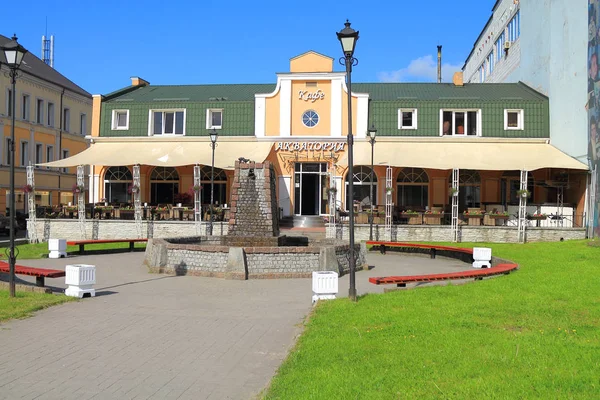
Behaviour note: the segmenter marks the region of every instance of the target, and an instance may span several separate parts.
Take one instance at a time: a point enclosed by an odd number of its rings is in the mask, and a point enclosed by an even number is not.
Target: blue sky
[[[289,59],[308,50],[312,50],[337,58],[341,55],[341,47],[335,36],[347,18],[360,33],[355,55],[360,60],[353,72],[353,82],[410,81],[435,81],[437,44],[443,45],[444,81],[448,80],[453,71],[461,68],[474,42],[490,16],[494,0],[465,0],[458,2],[444,0],[416,1],[303,1],[221,1],[201,0],[191,1],[123,0],[91,1],[33,0],[23,7],[24,3],[15,1],[4,4],[1,33],[7,37],[16,32],[21,44],[39,57],[41,52],[41,36],[45,33],[47,17],[48,33],[55,35],[55,68],[92,94],[104,94],[130,84],[129,76],[139,76],[155,84],[266,83],[275,83],[275,72],[289,72]],[[343,69],[336,61],[335,69]]]

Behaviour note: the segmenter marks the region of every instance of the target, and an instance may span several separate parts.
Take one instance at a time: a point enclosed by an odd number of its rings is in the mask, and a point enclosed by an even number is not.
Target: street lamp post
[[[212,153],[211,176],[211,196],[210,194],[211,203],[209,209],[210,218],[209,223],[209,230],[208,234],[211,235],[213,234],[213,224],[214,216],[213,212],[214,202],[214,163],[215,149],[217,146],[218,133],[214,127],[210,133],[210,137],[211,143],[210,145],[212,149]]]
[[[10,198],[9,202],[10,212],[10,242],[8,250],[9,270],[9,293],[10,297],[15,297],[15,263],[16,265],[15,240],[16,210],[15,201],[15,134],[16,92],[16,80],[18,76],[18,70],[27,51],[24,47],[18,44],[16,35],[13,35],[10,42],[5,45],[2,49],[6,59],[6,63],[10,70],[9,75],[11,79],[12,89],[11,96],[12,104],[10,104],[12,121],[10,141]]]
[[[370,216],[369,221],[370,227],[369,236],[369,240],[373,241],[373,217],[374,219],[373,211],[374,213],[373,204],[374,200],[373,193],[373,177],[374,171],[373,173],[374,165],[374,147],[377,130],[373,124],[368,130],[367,134],[369,142],[371,145],[371,162],[370,185]]]
[[[352,301],[356,301],[357,294],[356,289],[355,275],[356,261],[354,245],[354,226],[353,181],[354,177],[353,170],[353,146],[352,123],[352,106],[351,77],[352,67],[358,65],[358,60],[353,57],[355,49],[356,43],[359,37],[359,32],[350,27],[351,23],[347,20],[343,29],[337,33],[337,37],[341,44],[344,56],[339,60],[341,65],[345,65],[346,70],[348,115],[348,132],[347,136],[348,154],[348,167],[349,215],[349,262],[350,278],[349,297]]]

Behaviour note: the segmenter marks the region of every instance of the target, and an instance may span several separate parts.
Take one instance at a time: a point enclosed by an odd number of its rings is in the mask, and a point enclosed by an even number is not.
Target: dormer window
[[[452,110],[444,109],[440,111],[440,136],[456,136],[460,137],[471,136],[481,136],[481,110]]]
[[[222,128],[222,124],[223,110],[221,109],[207,109],[207,120],[206,129],[220,129]]]
[[[185,135],[185,110],[150,110],[150,121],[151,123],[149,135]]]
[[[524,130],[523,111],[521,108],[520,110],[504,110],[504,130]]]
[[[129,130],[129,110],[112,110],[112,130]]]
[[[398,129],[417,129],[417,109],[398,109]]]

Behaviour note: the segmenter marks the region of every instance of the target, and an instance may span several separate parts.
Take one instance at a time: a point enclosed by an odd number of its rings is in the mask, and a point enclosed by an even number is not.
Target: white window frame
[[[186,136],[186,127],[187,115],[185,107],[184,109],[153,109],[149,110],[148,136],[155,136],[154,131],[154,113],[157,112],[163,113],[163,118],[162,129],[163,133],[155,135],[160,137],[167,136]],[[164,133],[165,128],[164,119],[164,113],[175,113],[178,112],[183,112],[183,133],[175,133],[176,118],[174,114],[173,121],[173,133]]]
[[[50,162],[54,161],[54,146],[52,145],[46,145],[46,162]],[[50,169],[52,167],[46,167],[46,169]]]
[[[223,109],[211,108],[206,110],[206,129],[222,129],[223,119]],[[212,125],[212,113],[214,112],[220,112],[221,114],[221,125]]]
[[[463,109],[446,108],[440,109],[439,118],[439,135],[443,137],[482,137],[482,116],[481,109]],[[468,135],[468,125],[467,118],[465,118],[465,122],[464,131],[466,133],[460,134],[456,133],[456,112],[462,113],[477,112],[477,130],[476,135]],[[452,129],[453,131],[451,135],[443,135],[443,112],[453,112],[452,121]]]
[[[403,130],[416,130],[418,125],[418,110],[415,108],[402,108],[398,109],[398,129]],[[404,113],[405,112],[411,112],[413,115],[413,122],[412,126],[404,126],[403,123],[403,117],[402,113]]]
[[[116,109],[112,111],[111,131],[112,130],[129,130],[129,110],[127,109]],[[119,126],[117,125],[118,121],[117,115],[121,113],[125,113],[126,115],[126,125],[124,126]]]
[[[523,130],[524,128],[524,110],[522,109],[505,109],[504,112],[504,130]],[[508,124],[508,114],[511,113],[518,113],[517,127],[509,127]]]

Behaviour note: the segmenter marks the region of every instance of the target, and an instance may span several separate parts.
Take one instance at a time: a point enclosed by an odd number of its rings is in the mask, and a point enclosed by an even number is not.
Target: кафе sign
[[[344,151],[345,149],[346,142],[305,142],[301,142],[277,142],[276,144],[275,151],[334,151],[332,152]]]

